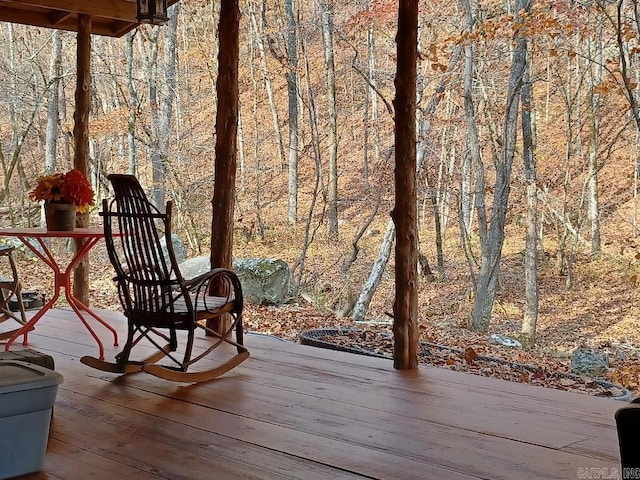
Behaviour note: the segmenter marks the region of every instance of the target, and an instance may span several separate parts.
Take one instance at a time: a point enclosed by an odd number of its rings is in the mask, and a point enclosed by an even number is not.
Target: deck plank
[[[270,479],[320,479],[325,478],[354,479],[363,477],[334,469],[321,464],[217,434],[199,423],[197,419],[199,414],[210,415],[203,408],[187,408],[196,421],[191,425],[171,419],[171,411],[183,409],[184,403],[162,401],[145,406],[139,405],[133,397],[126,395],[118,396],[123,402],[99,401],[92,397],[61,389],[56,404],[56,420],[68,426],[54,432],[54,438],[63,438],[66,442],[85,445],[86,450],[92,453],[123,464],[147,474],[154,478],[187,479],[211,478],[211,471],[219,478],[230,479],[244,479],[250,471],[253,478]],[[93,424],[75,425],[73,421],[78,415],[92,419]],[[146,413],[158,409],[161,413]],[[143,402],[151,401],[143,396]]]
[[[364,446],[321,432],[308,431],[282,424],[271,416],[262,417],[261,411],[253,411],[251,416],[238,415],[232,411],[235,403],[242,402],[241,390],[234,401],[211,402],[207,405],[201,405],[201,395],[185,395],[185,392],[205,391],[201,386],[177,386],[165,382],[159,385],[155,392],[150,392],[146,380],[157,383],[153,378],[143,374],[137,374],[118,380],[109,379],[106,375],[100,374],[94,377],[88,374],[79,378],[70,375],[60,389],[90,397],[99,404],[104,403],[133,411],[130,423],[139,426],[140,419],[149,416],[155,423],[167,421],[171,424],[167,431],[184,426],[223,438],[223,448],[228,448],[231,455],[239,449],[243,451],[242,457],[247,461],[250,448],[237,446],[239,442],[245,445],[258,446],[269,451],[272,456],[281,455],[287,458],[307,459],[316,464],[316,469],[324,465],[334,468],[335,472],[317,478],[340,478],[339,472],[356,472],[360,477],[345,476],[344,478],[377,478],[378,474],[385,478],[397,478],[401,469],[413,466],[413,470],[421,472],[418,476],[404,478],[421,478],[424,473],[433,478],[471,478],[466,475],[458,475],[447,467],[442,467],[418,461],[403,461],[390,453]],[[308,466],[299,477],[295,469],[287,466],[286,470],[291,472],[287,478],[309,478],[312,471]],[[238,391],[237,383],[238,377],[227,378],[226,382],[233,391]],[[259,471],[265,462],[259,457],[253,464],[249,471]],[[60,365],[63,369],[68,361],[63,357]],[[265,478],[273,478],[273,472],[266,472]],[[272,394],[265,389],[262,394],[266,397]],[[377,462],[371,462],[371,456],[377,457]],[[307,422],[314,422],[310,417]]]
[[[429,367],[407,372],[395,371],[390,361],[294,344],[263,335],[246,335],[246,342],[252,357],[218,380],[195,386],[168,382],[142,373],[122,377],[93,370],[79,363],[80,356],[97,352],[97,346],[79,321],[63,310],[53,310],[30,335],[31,348],[51,354],[65,379],[59,390],[45,470],[52,478],[80,478],[69,474],[69,468],[88,473],[117,467],[128,478],[209,478],[212,471],[220,473],[215,478],[381,478],[451,479],[576,478],[579,468],[620,469],[613,415],[620,402]],[[104,312],[121,332],[125,322],[117,313]],[[107,358],[118,351],[102,331]],[[200,349],[208,339],[198,339]]]

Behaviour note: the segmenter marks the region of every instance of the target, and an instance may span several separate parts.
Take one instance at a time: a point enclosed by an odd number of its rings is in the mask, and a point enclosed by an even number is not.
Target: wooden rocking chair
[[[128,334],[126,344],[113,363],[86,356],[80,360],[85,364],[104,371],[123,374],[142,371],[168,380],[193,383],[211,380],[230,370],[249,357],[249,353],[243,345],[243,330],[242,321],[243,299],[241,285],[235,273],[229,269],[217,268],[190,280],[185,280],[178,267],[171,241],[171,221],[172,203],[167,201],[165,214],[158,211],[148,200],[137,179],[131,175],[112,174],[108,176],[113,188],[115,197],[111,202],[104,200],[102,214],[104,221],[105,239],[110,260],[115,270],[119,296],[128,324]],[[188,370],[193,364],[205,358],[217,347],[226,343],[233,345],[238,352],[227,361],[214,367],[193,372]],[[197,329],[204,330],[213,342],[203,350],[194,354],[194,336]],[[228,324],[223,333],[207,328],[206,322],[216,318]],[[148,350],[149,344],[156,348],[156,352],[140,360],[132,360],[132,351]],[[165,250],[160,242],[163,235],[166,241]],[[234,329],[236,341],[231,340]]]
[[[0,258],[7,258],[11,271],[11,278],[0,275],[0,323],[10,320],[17,322],[20,326],[8,331],[0,332],[0,340],[10,338],[23,326],[27,323],[22,296],[21,283],[18,276],[17,269],[13,256],[14,247],[0,247]],[[10,308],[9,303],[13,297],[16,299],[18,311],[14,313]],[[19,313],[18,317],[15,313]]]

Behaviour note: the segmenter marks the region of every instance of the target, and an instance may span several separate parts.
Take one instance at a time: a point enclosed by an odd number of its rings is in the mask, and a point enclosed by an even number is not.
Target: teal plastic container
[[[50,422],[59,384],[63,383],[63,376],[54,371],[28,362],[10,360],[0,360],[0,479],[5,479],[42,470],[47,446]]]

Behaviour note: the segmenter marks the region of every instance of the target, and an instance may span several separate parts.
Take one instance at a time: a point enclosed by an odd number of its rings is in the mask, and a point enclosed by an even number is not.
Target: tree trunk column
[[[212,202],[211,267],[219,267],[232,268],[233,225],[237,155],[237,133],[239,101],[238,75],[239,55],[239,30],[240,12],[238,0],[222,0],[219,24],[219,43],[217,95],[218,107],[216,118],[215,173],[214,193]],[[208,320],[207,326],[222,333],[225,325],[216,325]]]
[[[91,17],[82,13],[78,18],[77,53],[77,80],[75,96],[74,130],[74,168],[82,172],[88,177],[89,157],[89,125],[90,103],[90,92],[91,80],[90,76],[91,26]],[[87,305],[89,301],[89,284],[88,280],[89,260],[86,256],[78,264],[74,271],[73,292],[75,297]],[[84,213],[77,216],[76,225],[82,227],[88,227],[88,213]],[[83,240],[75,239],[76,250],[82,246]]]
[[[414,0],[399,0],[398,27],[396,38],[397,46],[397,71],[395,80],[396,96],[394,100],[395,114],[395,144],[396,148],[395,165],[395,206],[391,214],[396,226],[395,272],[396,294],[393,310],[394,314],[393,330],[394,334],[394,367],[398,369],[414,369],[418,367],[418,347],[419,343],[417,319],[417,299],[418,289],[417,266],[417,209],[416,186],[416,97],[418,2]]]

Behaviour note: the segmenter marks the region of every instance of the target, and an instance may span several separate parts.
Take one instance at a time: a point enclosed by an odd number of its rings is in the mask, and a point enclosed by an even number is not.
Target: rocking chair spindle
[[[128,325],[127,341],[113,363],[86,356],[80,360],[87,365],[105,371],[124,374],[142,371],[168,380],[193,383],[211,380],[232,369],[250,356],[243,344],[243,330],[242,321],[243,299],[240,281],[233,271],[225,268],[216,268],[193,279],[184,279],[177,262],[171,240],[171,224],[172,202],[167,202],[164,214],[151,204],[135,176],[111,173],[108,177],[113,187],[114,198],[111,202],[104,200],[101,215],[104,221],[105,239],[110,260],[115,272],[119,297]],[[227,361],[212,368],[196,371],[188,371],[191,366],[200,360],[203,364],[212,351],[223,344],[231,344],[238,352]],[[194,354],[194,336],[198,329],[204,330],[212,343],[203,350]],[[132,352],[148,348],[151,344],[157,351],[146,358],[132,360]],[[222,333],[207,327],[207,322],[213,319],[227,320],[223,317],[229,317],[231,322],[221,321],[226,327]],[[160,241],[163,236],[166,241],[164,248]],[[236,340],[231,340],[234,330]]]

